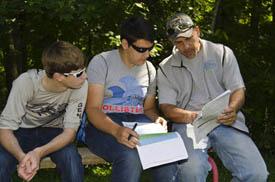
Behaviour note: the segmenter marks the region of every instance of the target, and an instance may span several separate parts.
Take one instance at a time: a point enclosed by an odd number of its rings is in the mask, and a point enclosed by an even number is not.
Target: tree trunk
[[[259,21],[261,5],[261,1],[259,0],[252,0],[252,4],[251,21],[250,27],[251,29],[252,40],[254,43],[255,46],[258,41],[259,37]]]
[[[6,83],[8,91],[11,89],[13,80],[18,76],[18,71],[17,67],[16,62],[18,56],[18,52],[15,48],[15,46],[12,39],[12,35],[10,35],[9,40],[9,46],[7,52],[7,53],[4,58],[4,64],[6,76]]]
[[[21,28],[19,28],[15,26],[16,27],[13,27],[8,35],[8,42],[9,42],[4,58],[4,64],[6,75],[6,83],[8,91],[11,89],[13,80],[17,78],[19,74],[26,70],[26,58],[27,60],[26,46],[23,41],[20,31],[21,31]]]
[[[212,23],[212,32],[214,32],[218,29],[223,27],[221,12],[222,12],[222,8],[221,3],[222,5],[222,0],[216,0],[215,4],[214,17]]]

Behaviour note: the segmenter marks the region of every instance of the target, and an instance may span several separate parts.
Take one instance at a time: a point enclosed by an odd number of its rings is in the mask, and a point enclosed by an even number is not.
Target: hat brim
[[[177,38],[182,37],[186,38],[190,38],[191,37],[193,32],[193,28],[190,28],[190,29],[184,32],[180,33],[175,37]]]

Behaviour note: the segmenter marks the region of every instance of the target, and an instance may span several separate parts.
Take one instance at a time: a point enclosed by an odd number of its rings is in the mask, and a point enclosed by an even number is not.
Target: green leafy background
[[[243,109],[253,138],[262,151],[274,153],[275,149],[274,135],[275,131],[275,107],[274,103],[275,99],[274,91],[275,87],[275,68],[274,64],[275,54],[275,25],[274,20],[275,2],[271,0],[186,0],[142,0],[138,1],[126,0],[14,0],[0,0],[0,7],[0,110],[3,109],[13,80],[21,73],[30,68],[41,67],[41,53],[44,47],[56,40],[62,40],[69,41],[82,49],[87,58],[87,62],[97,53],[117,47],[119,43],[119,26],[122,20],[133,15],[143,16],[154,24],[156,36],[156,45],[152,52],[151,61],[156,65],[171,52],[171,45],[165,35],[165,24],[168,17],[177,12],[184,12],[190,15],[201,28],[203,38],[222,43],[232,48],[236,55],[246,84],[247,92],[246,103]]]

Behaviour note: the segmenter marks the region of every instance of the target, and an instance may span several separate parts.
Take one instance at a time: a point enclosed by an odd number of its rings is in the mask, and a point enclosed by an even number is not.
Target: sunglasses
[[[177,26],[176,26],[172,28],[168,28],[167,31],[168,36],[172,36],[179,33],[183,33],[186,32],[192,28],[196,27],[193,25],[189,27],[179,25]]]
[[[79,78],[83,73],[83,71],[84,73],[86,68],[83,68],[83,69],[77,72],[71,73],[63,73],[64,77],[65,75],[66,77],[71,75],[77,78]]]
[[[130,45],[136,50],[136,51],[140,53],[145,53],[143,52],[149,51],[149,52],[153,49],[154,45],[150,46],[152,47],[146,48],[136,46],[133,44]]]

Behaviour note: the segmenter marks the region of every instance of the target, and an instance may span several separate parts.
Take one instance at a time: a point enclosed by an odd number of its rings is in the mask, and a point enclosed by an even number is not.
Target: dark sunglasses
[[[129,45],[132,46],[137,52],[142,53],[146,52],[148,49],[149,52],[153,49],[154,45],[152,45],[152,46],[148,48],[138,47],[133,44]]]
[[[77,72],[71,73],[63,73],[63,75],[67,77],[67,76],[71,75],[77,78],[78,78],[85,72],[85,68],[83,68],[83,69]]]

